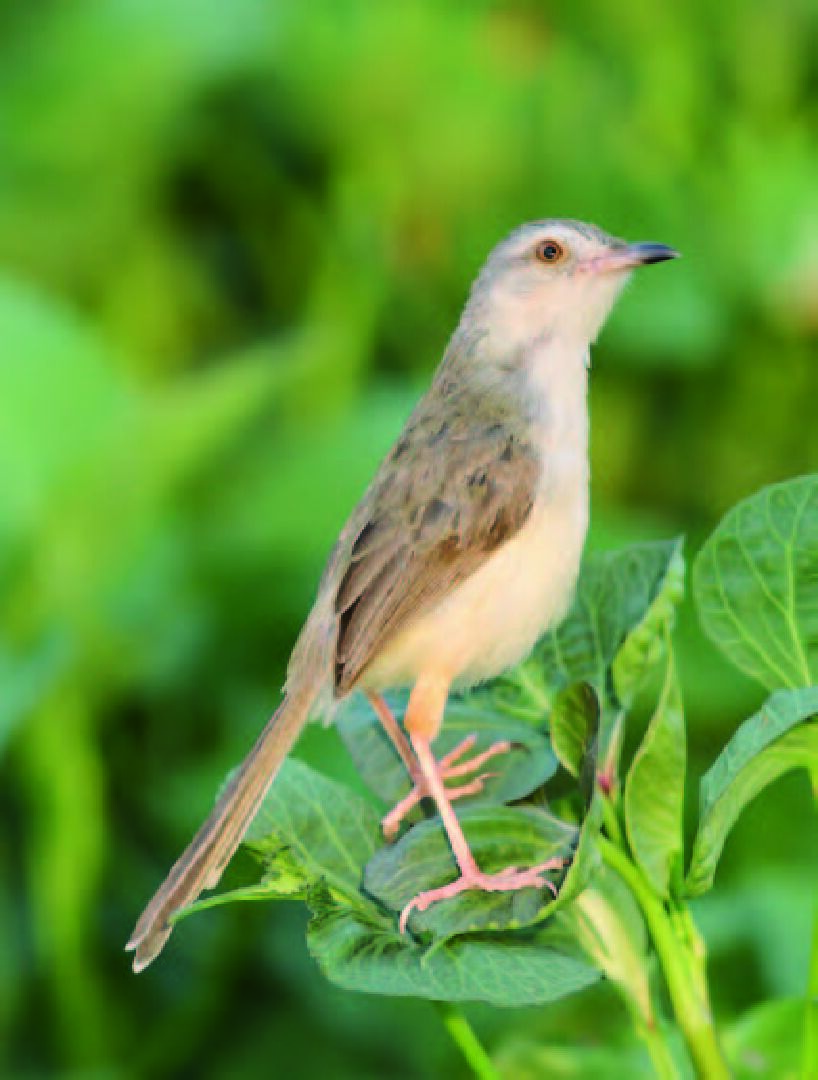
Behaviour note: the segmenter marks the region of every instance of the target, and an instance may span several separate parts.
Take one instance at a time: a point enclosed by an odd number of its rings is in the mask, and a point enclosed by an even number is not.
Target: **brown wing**
[[[350,689],[387,640],[419,614],[443,598],[521,528],[531,511],[540,470],[536,449],[506,423],[476,424],[473,418],[460,423],[434,424],[419,423],[398,442],[368,494],[366,522],[358,531],[334,599],[338,626],[335,662],[335,686],[340,693]]]

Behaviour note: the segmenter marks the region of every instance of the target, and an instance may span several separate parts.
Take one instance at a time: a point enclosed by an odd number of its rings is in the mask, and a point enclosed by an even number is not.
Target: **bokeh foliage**
[[[668,241],[684,251],[684,262],[645,273],[623,300],[596,352],[593,385],[594,546],[686,531],[694,548],[727,506],[764,483],[815,469],[818,446],[813,404],[818,390],[818,9],[809,1],[687,4],[317,0],[74,0],[69,4],[7,0],[0,7],[0,422],[0,1073],[19,1076],[88,1068],[107,1076],[267,1076],[273,1061],[285,1076],[456,1075],[431,1006],[351,997],[325,985],[306,959],[299,912],[281,904],[189,920],[158,967],[135,981],[120,950],[139,908],[274,704],[285,661],[335,532],[435,364],[485,250],[519,220],[548,215],[581,216],[629,237]],[[746,815],[724,854],[718,888],[697,909],[714,957],[715,1006],[727,1019],[756,1000],[801,989],[816,851],[805,784],[787,779]],[[694,783],[759,694],[718,661],[688,616],[680,656],[692,740],[689,773]],[[489,1044],[587,1042],[622,1027],[622,1012],[605,985],[543,1012],[474,1013]],[[335,732],[308,731],[298,753],[326,772],[355,780]]]

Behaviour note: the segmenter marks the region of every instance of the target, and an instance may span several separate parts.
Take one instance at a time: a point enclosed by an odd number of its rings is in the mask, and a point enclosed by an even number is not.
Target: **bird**
[[[561,860],[488,874],[478,867],[452,805],[456,798],[479,791],[486,774],[450,787],[511,747],[503,741],[468,759],[475,740],[470,737],[438,761],[433,750],[450,693],[494,678],[526,657],[540,636],[564,617],[572,599],[589,521],[589,418],[587,398],[591,347],[633,270],[678,257],[678,251],[662,243],[629,243],[583,221],[551,218],[520,225],[494,247],[475,280],[437,371],[341,532],[329,556],[313,606],[293,649],[280,706],[139,918],[126,948],[134,952],[133,971],[142,971],[164,949],[175,914],[217,883],[309,716],[331,708],[354,691],[364,691],[413,781],[409,795],[382,820],[385,838],[393,840],[410,808],[426,796],[433,799],[457,866],[456,880],[413,897],[399,917],[405,931],[409,914],[469,890],[506,891],[554,884],[543,875],[562,866]],[[411,690],[401,726],[383,694],[398,687]]]

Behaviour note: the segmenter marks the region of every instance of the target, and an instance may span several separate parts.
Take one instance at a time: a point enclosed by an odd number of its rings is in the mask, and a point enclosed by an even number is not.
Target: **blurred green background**
[[[814,469],[818,460],[818,8],[812,0],[683,4],[333,0],[74,0],[70,3],[3,0],[0,16],[0,1075],[16,1077],[457,1077],[465,1073],[429,1004],[350,997],[325,983],[305,953],[302,910],[296,904],[216,911],[186,923],[148,974],[132,977],[122,946],[142,905],[203,816],[223,775],[242,755],[276,701],[285,663],[334,535],[436,364],[481,259],[505,232],[524,219],[560,215],[589,219],[622,236],[671,242],[685,253],[681,262],[644,273],[622,301],[595,354],[593,382],[593,545],[687,532],[692,551],[727,506],[764,483]],[[806,782],[795,776],[761,797],[731,839],[714,892],[695,909],[711,945],[715,1005],[724,1023],[760,999],[802,991],[817,851]],[[691,731],[691,812],[697,778],[762,693],[721,664],[685,611],[680,644]],[[591,1045],[623,1036],[625,1013],[606,985],[547,1010],[469,1014],[492,1049],[523,1039]],[[352,772],[334,732],[310,729],[297,752],[336,776]]]

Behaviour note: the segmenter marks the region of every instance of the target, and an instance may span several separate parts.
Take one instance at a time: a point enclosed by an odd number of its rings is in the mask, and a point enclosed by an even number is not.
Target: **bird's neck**
[[[557,504],[569,507],[587,522],[589,476],[589,421],[587,400],[589,347],[587,342],[578,342],[573,337],[561,338],[548,338],[532,348],[529,355],[526,404],[531,433],[540,447],[542,466],[538,497],[553,508]]]
[[[546,335],[531,343],[526,352],[526,363],[522,378],[533,408],[540,410],[548,422],[556,422],[562,413],[587,412],[588,375],[590,363],[590,344],[573,336]]]
[[[463,321],[455,333],[438,376],[466,381],[477,393],[512,402],[531,421],[558,424],[562,415],[584,415],[587,411],[587,394],[590,347],[587,337],[570,330],[544,328],[526,336],[513,333],[509,327],[487,326]]]
[[[476,425],[501,421],[512,425],[540,448],[542,467],[538,498],[568,503],[587,518],[589,425],[587,399],[589,343],[572,335],[556,336],[547,333],[521,344],[499,343],[488,331],[461,325],[453,337],[429,394],[433,398],[469,397],[468,411]]]

